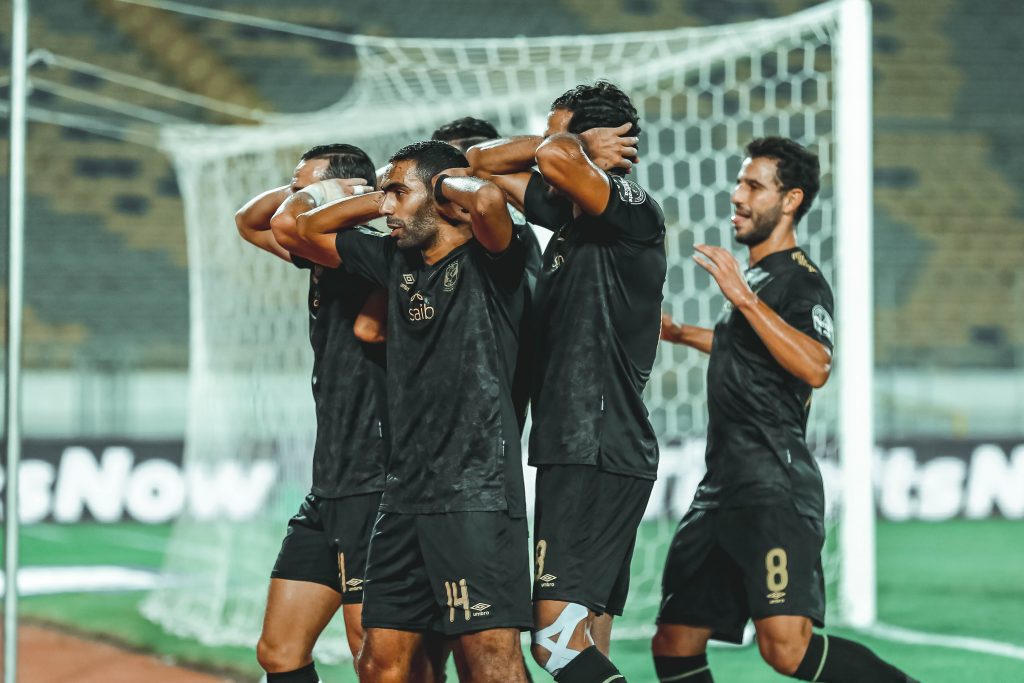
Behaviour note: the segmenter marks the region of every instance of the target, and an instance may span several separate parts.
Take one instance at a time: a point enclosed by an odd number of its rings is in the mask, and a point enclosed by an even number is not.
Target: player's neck
[[[435,242],[421,250],[422,258],[427,265],[431,265],[441,260],[455,249],[464,244],[472,238],[472,229],[453,226],[441,226],[437,232]]]
[[[749,250],[749,266],[753,266],[769,255],[782,251],[793,249],[797,246],[795,230],[791,224],[780,224],[765,241],[753,246]]]

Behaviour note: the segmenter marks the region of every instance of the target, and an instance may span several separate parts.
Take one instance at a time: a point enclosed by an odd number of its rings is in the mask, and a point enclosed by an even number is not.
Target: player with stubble
[[[289,184],[263,192],[246,203],[236,214],[236,225],[244,240],[309,272],[309,338],[313,353],[312,388],[317,424],[313,455],[311,490],[290,522],[272,573],[262,632],[257,647],[257,658],[270,683],[316,683],[319,679],[311,656],[314,645],[337,610],[342,609],[349,648],[355,658],[362,643],[361,608],[367,551],[383,488],[387,448],[383,437],[385,408],[385,349],[381,344],[385,319],[383,290],[361,276],[316,264],[289,251],[274,235],[293,223],[297,214],[327,199],[372,190],[373,164],[364,151],[347,143],[316,146],[302,155]]]
[[[536,468],[534,626],[532,653],[537,662],[562,683],[586,683],[622,680],[622,675],[608,658],[612,617],[623,613],[636,534],[657,473],[658,445],[641,396],[654,362],[659,334],[662,289],[666,273],[664,217],[660,207],[643,187],[625,177],[637,158],[638,113],[626,94],[607,81],[572,88],[553,102],[545,136],[524,136],[475,145],[468,154],[474,171],[493,178],[525,212],[528,221],[555,231],[545,251],[533,301],[532,327],[535,340],[529,460]]]
[[[652,646],[656,671],[661,682],[709,683],[713,680],[705,652],[710,638],[739,643],[748,619],[753,619],[761,656],[779,673],[802,680],[836,683],[906,683],[913,680],[856,642],[812,631],[824,625],[825,597],[821,555],[824,538],[824,499],[821,475],[805,440],[812,390],[823,386],[831,374],[834,337],[832,290],[818,267],[796,243],[796,226],[810,208],[820,187],[818,157],[790,139],[769,136],[750,142],[731,197],[735,239],[749,249],[749,266],[745,272],[727,249],[698,243],[694,260],[712,275],[727,301],[714,329],[675,324],[666,314],[663,321],[662,339],[710,353],[707,379],[709,416],[705,476],[671,543],[663,577],[663,596]]]
[[[518,428],[511,392],[525,292],[523,243],[514,235],[503,192],[494,184],[469,176],[465,156],[448,143],[424,140],[395,152],[383,173],[382,191],[342,199],[299,216],[290,251],[332,267],[340,264],[388,290],[387,356],[391,451],[385,487],[371,541],[364,594],[364,645],[359,660],[359,680],[380,683],[409,681],[415,653],[422,650],[428,634],[437,633],[456,641],[470,680],[483,683],[526,681],[518,634],[530,628],[529,585],[529,547]],[[351,228],[383,214],[392,230],[390,238]]]

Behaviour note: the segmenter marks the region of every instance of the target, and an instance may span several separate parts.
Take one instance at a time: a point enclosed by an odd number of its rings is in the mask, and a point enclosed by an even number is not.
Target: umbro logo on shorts
[[[773,592],[766,595],[769,601],[769,604],[781,604],[785,602],[786,593],[784,592]]]
[[[347,590],[352,591],[361,591],[362,587],[363,579],[353,578],[345,582],[346,587],[347,585]]]
[[[554,582],[558,577],[549,573],[547,573],[537,578],[537,580],[541,582],[541,587],[550,587],[554,585]]]

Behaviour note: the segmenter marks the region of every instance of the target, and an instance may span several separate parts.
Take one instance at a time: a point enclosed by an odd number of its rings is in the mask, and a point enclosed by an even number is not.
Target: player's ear
[[[794,188],[787,191],[783,201],[783,209],[786,214],[794,214],[798,208],[802,203],[804,196],[803,190],[799,188]]]

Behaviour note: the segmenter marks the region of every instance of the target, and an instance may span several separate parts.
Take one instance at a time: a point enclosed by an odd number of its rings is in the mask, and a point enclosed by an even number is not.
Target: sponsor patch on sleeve
[[[637,205],[641,204],[645,201],[647,196],[645,191],[638,185],[632,181],[621,177],[613,177],[612,179],[621,200],[626,203],[633,205]]]
[[[834,328],[833,321],[827,310],[822,305],[815,305],[812,310],[812,320],[815,331],[820,335],[828,340],[830,344],[834,344]]]

